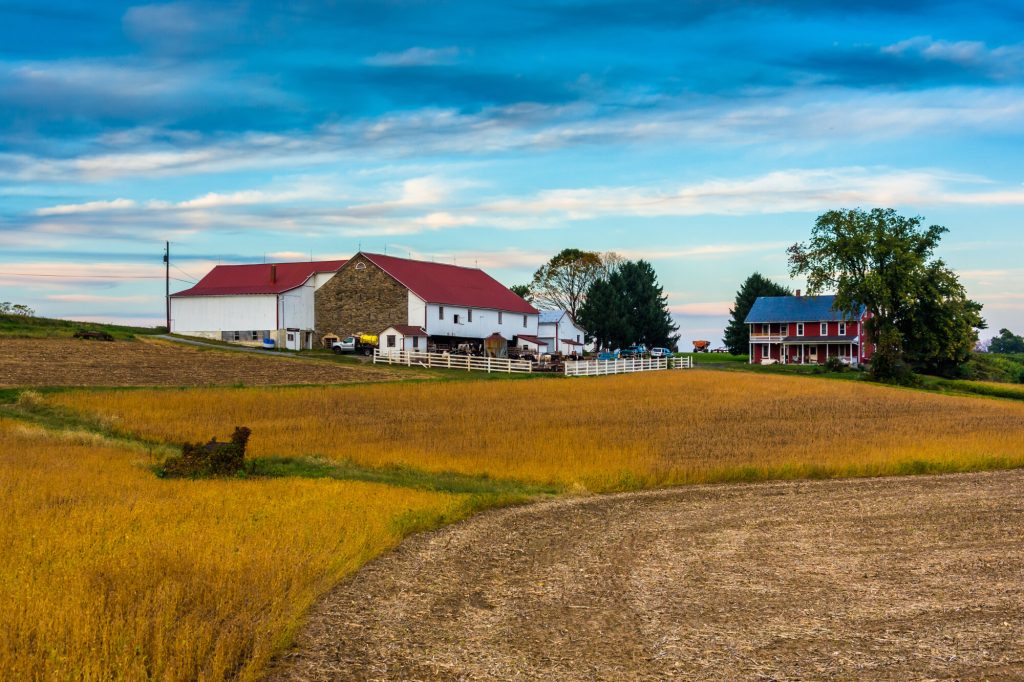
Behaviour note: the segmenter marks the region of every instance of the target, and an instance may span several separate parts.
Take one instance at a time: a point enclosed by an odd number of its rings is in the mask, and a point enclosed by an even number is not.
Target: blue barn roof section
[[[795,322],[845,321],[856,320],[864,313],[864,306],[860,307],[860,315],[850,317],[834,310],[835,295],[824,295],[821,296],[758,297],[745,320],[745,324],[758,323]]]
[[[541,310],[539,317],[539,324],[551,324],[559,322],[560,320],[565,314],[565,310]]]

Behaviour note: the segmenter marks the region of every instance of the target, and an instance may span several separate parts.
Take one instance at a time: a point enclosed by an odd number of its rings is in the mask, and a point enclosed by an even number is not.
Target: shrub
[[[229,476],[243,473],[245,469],[245,451],[252,430],[246,427],[236,427],[230,441],[223,443],[217,441],[215,437],[205,444],[197,443],[184,443],[181,456],[167,458],[160,473],[166,477],[184,477]]]
[[[831,356],[826,360],[825,365],[826,369],[831,372],[841,372],[846,371],[847,367],[838,356]]]

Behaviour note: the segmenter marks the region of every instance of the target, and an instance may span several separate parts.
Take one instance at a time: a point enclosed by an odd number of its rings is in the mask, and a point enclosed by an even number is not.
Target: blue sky
[[[343,257],[362,249],[479,265],[507,284],[525,282],[536,267],[565,246],[617,252],[654,263],[685,340],[719,337],[739,282],[756,269],[787,284],[785,247],[807,237],[816,215],[830,208],[888,206],[950,228],[939,255],[957,270],[992,326],[1024,331],[1024,41],[1024,6],[1014,2],[737,0],[464,2],[415,0],[310,2],[38,3],[0,1],[0,299],[24,303],[49,316],[159,323],[163,316],[162,247],[172,241],[174,288],[184,288],[216,263]]]

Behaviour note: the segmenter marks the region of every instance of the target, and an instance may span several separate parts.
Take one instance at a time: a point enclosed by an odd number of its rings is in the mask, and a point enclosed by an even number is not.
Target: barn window
[[[468,323],[473,321],[473,310],[468,308],[467,313],[467,319]]]
[[[396,335],[387,335],[387,347],[390,348],[394,348],[396,345]]]
[[[527,315],[523,315],[523,327],[526,328],[527,326],[527,322],[528,318]]]
[[[240,341],[240,335],[239,331],[233,331],[232,334],[232,340],[235,341]]]
[[[804,323],[797,323],[796,328],[796,335],[800,337],[804,336],[805,328],[805,327]]]
[[[823,322],[824,323],[820,323],[820,335],[823,336],[827,336],[828,334],[828,324]]]
[[[250,335],[252,341],[256,341],[260,340],[260,335],[258,331],[252,331],[251,330]]]
[[[415,350],[419,348],[419,337],[417,336],[413,336],[412,341],[412,346]]]
[[[364,270],[366,266],[364,262],[357,262],[355,266],[356,271],[357,270]]]
[[[460,315],[456,314],[454,315],[453,316],[453,323],[455,324],[459,324],[460,322]]]
[[[580,335],[578,333],[576,336],[576,341],[579,342],[581,341]]]
[[[438,310],[439,316],[438,320],[444,320],[444,307],[439,305]]]
[[[503,314],[500,310],[498,313],[498,323],[500,326],[503,322]]]

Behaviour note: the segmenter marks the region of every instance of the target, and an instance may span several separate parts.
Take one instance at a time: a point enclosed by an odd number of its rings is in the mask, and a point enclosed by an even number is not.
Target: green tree
[[[35,311],[27,305],[21,304],[15,304],[5,301],[0,303],[0,314],[13,315],[27,317],[32,317],[35,315]]]
[[[1009,330],[1004,328],[999,331],[999,336],[992,338],[988,348],[989,353],[1003,354],[1024,353],[1024,337],[1014,334]]]
[[[529,286],[533,296],[532,302],[547,309],[567,310],[575,318],[592,284],[606,274],[606,269],[600,253],[571,248],[561,251],[536,271]]]
[[[983,325],[980,315],[981,305],[967,299],[955,274],[939,259],[933,259],[933,254],[947,228],[937,225],[922,227],[922,218],[901,216],[892,209],[875,208],[869,211],[858,209],[828,211],[817,218],[809,242],[792,245],[788,250],[791,276],[806,276],[811,295],[830,288],[836,292],[836,309],[854,315],[862,304],[871,314],[866,330],[876,345],[871,370],[875,379],[901,380],[909,374],[908,361],[927,371],[956,361],[961,356],[965,340],[976,339],[975,327]]]
[[[678,329],[672,320],[662,288],[658,283],[655,271],[649,263],[642,261],[621,261],[608,278],[596,280],[591,286],[581,307],[578,319],[601,348],[625,347],[634,343],[641,343],[651,346],[673,347],[679,338],[675,333]]]
[[[788,296],[792,293],[789,289],[770,280],[756,271],[745,280],[736,294],[734,305],[730,312],[730,321],[725,331],[724,341],[731,354],[744,355],[749,352],[749,326],[744,322],[751,308],[758,297],[767,296]]]
[[[586,298],[579,310],[578,321],[587,331],[588,337],[595,342],[598,350],[625,346],[633,336],[623,298],[609,279],[597,279],[591,286],[587,293]]]
[[[533,296],[529,285],[523,284],[517,284],[509,286],[509,290],[516,294],[528,302],[533,302]]]

